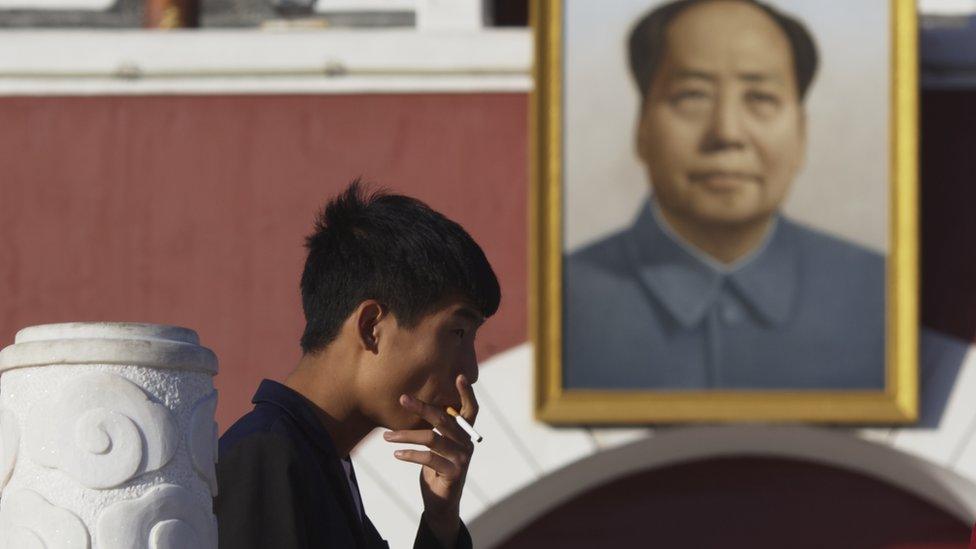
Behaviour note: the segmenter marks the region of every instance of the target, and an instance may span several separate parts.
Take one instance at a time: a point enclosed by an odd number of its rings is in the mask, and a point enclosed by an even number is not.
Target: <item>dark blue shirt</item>
[[[217,469],[218,491],[214,506],[218,521],[219,547],[230,549],[325,549],[330,548],[384,549],[389,546],[381,537],[360,505],[354,470],[348,462],[353,482],[349,482],[343,467],[343,456],[338,455],[327,431],[319,419],[314,405],[297,392],[277,382],[264,379],[253,397],[254,409],[236,422],[220,439]],[[443,549],[422,518],[414,544],[415,549]],[[462,523],[455,549],[469,549],[472,544],[467,530]]]
[[[750,256],[730,267],[723,267],[682,241],[659,217],[652,202],[644,205],[633,226],[568,255],[565,262],[563,377],[565,387],[585,389],[883,389],[885,380],[885,261],[877,253],[779,217],[761,247]]]

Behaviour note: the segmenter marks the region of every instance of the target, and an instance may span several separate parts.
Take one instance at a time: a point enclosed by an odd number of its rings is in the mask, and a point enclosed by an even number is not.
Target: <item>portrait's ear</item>
[[[798,133],[799,131],[798,139],[799,147],[796,153],[796,168],[797,172],[803,166],[805,162],[807,142],[807,131],[808,125],[806,109],[801,107],[799,114]]]
[[[374,354],[378,352],[379,348],[379,342],[383,328],[383,321],[389,316],[386,307],[374,300],[367,300],[360,304],[354,313],[355,317],[358,339],[359,343],[363,349]]]
[[[638,111],[638,113],[635,134],[635,144],[637,157],[646,163],[647,161],[647,153],[650,145],[650,141],[649,133],[646,128],[645,119],[643,109]]]

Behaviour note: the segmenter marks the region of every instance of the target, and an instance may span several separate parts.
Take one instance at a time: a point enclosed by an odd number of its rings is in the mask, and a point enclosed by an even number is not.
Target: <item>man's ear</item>
[[[806,159],[807,132],[808,127],[806,110],[801,106],[799,117],[798,129],[799,133],[799,150],[796,152],[794,169],[796,173],[802,168]]]
[[[646,100],[642,102],[637,114],[637,120],[634,135],[634,144],[636,156],[645,164],[648,162],[647,152],[650,146],[653,136],[649,135],[650,131],[645,124],[646,119],[645,112]]]
[[[367,300],[360,304],[355,313],[358,339],[360,344],[364,350],[374,353],[378,352],[379,346],[380,334],[382,331],[382,322],[388,317],[388,311],[386,307],[374,300]]]

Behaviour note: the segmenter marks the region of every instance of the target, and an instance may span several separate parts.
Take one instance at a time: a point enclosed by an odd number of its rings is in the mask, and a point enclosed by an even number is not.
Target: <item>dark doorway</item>
[[[677,548],[791,548],[876,549],[967,548],[970,527],[947,512],[899,488],[856,473],[816,464],[782,459],[730,458],[694,462],[635,474],[594,489],[556,507],[499,546],[505,548],[616,548],[620,547]]]

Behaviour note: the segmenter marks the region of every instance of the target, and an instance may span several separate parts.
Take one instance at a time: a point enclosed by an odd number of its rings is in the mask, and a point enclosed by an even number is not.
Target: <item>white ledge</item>
[[[258,30],[112,31],[34,30],[0,32],[0,95],[199,93],[297,93],[458,92],[524,92],[531,89],[532,42],[529,30],[431,31],[368,29],[360,30],[312,30],[276,31]]]

